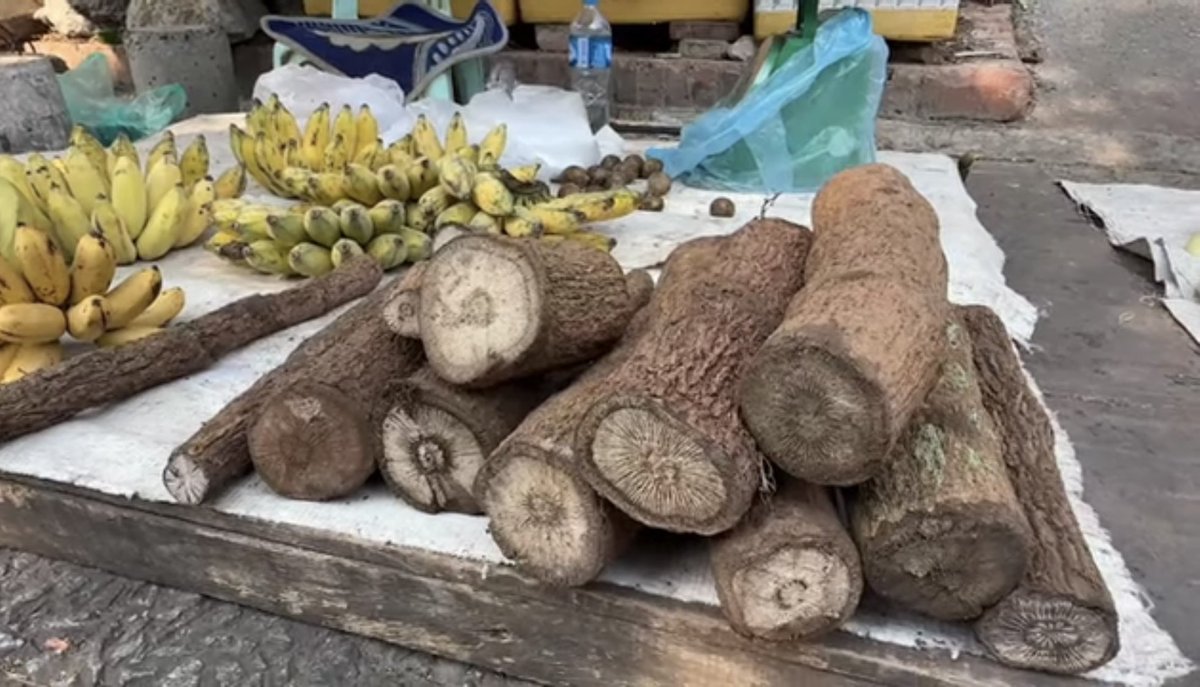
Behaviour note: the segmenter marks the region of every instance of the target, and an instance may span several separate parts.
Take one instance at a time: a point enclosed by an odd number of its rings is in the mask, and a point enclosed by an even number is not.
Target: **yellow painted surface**
[[[697,20],[742,21],[749,11],[750,0],[599,0],[600,12],[613,24],[644,24],[670,21]],[[581,6],[580,0],[520,0],[520,12],[522,20],[528,23],[568,23],[579,13]]]
[[[956,8],[922,9],[901,9],[881,8],[871,10],[875,32],[886,38],[896,40],[929,42],[954,37],[958,13]],[[796,20],[796,12],[756,12],[754,18],[754,33],[759,40],[768,36],[782,34],[794,28]]]
[[[359,0],[360,15],[370,17],[377,16],[390,10],[399,0]],[[514,24],[518,18],[516,0],[491,0],[508,26]],[[312,16],[329,16],[331,12],[332,0],[304,0],[305,13]],[[468,17],[477,0],[452,0],[452,9],[455,16],[461,18]]]

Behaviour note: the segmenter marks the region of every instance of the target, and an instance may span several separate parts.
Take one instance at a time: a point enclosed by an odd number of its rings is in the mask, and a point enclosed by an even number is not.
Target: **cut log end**
[[[472,493],[473,484],[485,458],[483,449],[470,428],[452,414],[441,408],[416,402],[409,410],[397,405],[390,409],[382,424],[383,448],[382,473],[392,489],[419,510],[434,513],[446,511],[474,514],[482,512]]]
[[[445,247],[425,270],[419,307],[420,331],[431,363],[443,378],[452,383],[464,384],[480,378],[495,367],[507,364],[524,356],[537,339],[541,329],[542,293],[539,275],[517,246],[505,242],[463,239]]]
[[[366,420],[353,402],[331,387],[314,384],[297,384],[266,402],[259,418],[248,434],[251,456],[256,470],[265,483],[280,495],[302,500],[327,500],[346,496],[362,486],[375,469],[375,444]]]
[[[163,482],[168,492],[177,502],[187,505],[197,505],[203,501],[208,492],[210,481],[206,474],[194,462],[187,454],[177,453],[171,456],[163,474]]]
[[[731,619],[739,630],[751,636],[780,641],[812,637],[835,627],[843,621],[846,609],[855,607],[861,583],[855,584],[855,574],[839,556],[808,547],[785,545],[740,568],[732,578],[731,590],[738,600],[737,615]]]
[[[610,525],[601,512],[601,502],[584,482],[568,472],[515,446],[493,467],[483,488],[477,494],[490,518],[490,531],[502,552],[524,570],[545,582],[565,586],[579,586],[595,578],[605,565],[612,548]]]
[[[876,471],[878,458],[886,453],[887,432],[881,389],[845,359],[822,348],[792,345],[785,339],[775,339],[764,346],[742,385],[741,404],[742,417],[762,450],[787,472],[818,484],[848,486],[868,480]]]
[[[976,631],[980,640],[999,661],[1015,667],[1070,674],[1085,672],[1106,663],[1116,654],[1118,647],[1115,617],[1108,611],[1084,606],[1064,597],[1018,590],[988,611],[976,625]]]
[[[382,307],[382,316],[387,327],[396,334],[408,338],[420,338],[419,306],[420,302],[420,288],[428,261],[415,263],[406,271],[393,295]]]

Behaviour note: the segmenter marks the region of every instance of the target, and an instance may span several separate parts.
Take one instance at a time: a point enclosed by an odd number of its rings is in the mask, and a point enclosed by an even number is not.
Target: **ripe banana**
[[[90,215],[76,199],[64,190],[52,185],[50,190],[49,203],[50,215],[54,221],[56,237],[68,261],[72,259],[77,242],[90,231]]]
[[[106,299],[101,295],[91,295],[72,306],[66,313],[67,331],[74,338],[80,341],[91,342],[97,339],[107,331],[108,313],[108,305]]]
[[[374,233],[374,227],[368,212],[364,207],[353,205],[343,209],[340,214],[341,229],[343,236],[365,246],[371,239]]]
[[[403,155],[410,159],[415,158],[418,154],[415,149],[415,145],[411,133],[405,135],[396,141],[389,147],[389,151],[393,156],[394,159],[396,155]]]
[[[377,176],[379,180],[378,187],[384,197],[397,201],[406,201],[411,197],[411,193],[408,175],[397,165],[387,165],[379,169]]]
[[[182,176],[182,181],[186,189],[191,189],[193,185],[200,181],[209,175],[210,157],[205,137],[202,133],[196,137],[183,152],[179,165]]]
[[[0,383],[13,383],[42,369],[53,366],[61,361],[63,357],[63,350],[60,343],[56,341],[50,343],[18,345],[11,361],[3,371],[3,375],[0,379]]]
[[[202,238],[206,231],[215,224],[215,220],[211,201],[199,204],[194,200],[189,200],[175,239],[172,248],[182,248],[191,245]]]
[[[321,171],[325,149],[329,145],[330,135],[330,106],[327,102],[315,110],[306,123],[302,141],[302,158],[305,162],[305,166],[312,171]]]
[[[374,258],[385,271],[393,269],[403,263],[407,256],[407,245],[403,237],[396,234],[383,234],[373,238],[366,248],[366,253]]]
[[[545,233],[540,221],[524,208],[518,208],[513,215],[504,218],[504,231],[508,236],[516,238],[539,238]]]
[[[351,163],[345,167],[345,180],[343,186],[349,197],[367,206],[373,206],[384,198],[379,189],[380,185],[379,179],[375,173],[365,166]]]
[[[547,234],[569,234],[580,230],[584,217],[579,211],[554,209],[541,206],[534,206],[527,209],[528,213],[539,221]]]
[[[323,205],[329,206],[345,198],[344,183],[344,176],[341,172],[333,173],[327,172],[312,174],[308,181],[308,195],[316,202]]]
[[[131,264],[137,260],[137,252],[135,244],[129,235],[124,222],[112,203],[105,201],[97,204],[91,219],[91,231],[100,233],[112,248],[118,265],[126,265]],[[76,257],[78,257],[78,247]]]
[[[304,242],[295,245],[288,252],[287,258],[289,266],[294,272],[307,277],[316,277],[321,276],[333,270],[334,266],[332,261],[331,252],[328,248],[311,243]]]
[[[111,191],[107,179],[93,165],[86,154],[77,148],[73,148],[68,153],[66,160],[67,171],[66,176],[71,193],[89,216],[95,205],[97,196],[107,196]]]
[[[416,155],[423,156],[432,161],[438,161],[444,154],[444,149],[433,126],[425,115],[420,115],[417,120],[411,133]]]
[[[31,344],[57,341],[66,331],[66,319],[64,313],[57,306],[41,303],[24,303],[0,306],[0,341],[22,344]]]
[[[0,155],[0,179],[6,180],[19,192],[22,199],[36,211],[38,205],[36,195],[29,183],[25,171],[25,165],[8,155]]]
[[[533,164],[516,167],[509,170],[510,175],[522,183],[531,183],[537,181],[537,176],[540,171],[541,164]]]
[[[151,170],[146,178],[147,198],[147,207],[151,213],[159,206],[170,190],[182,184],[182,172],[179,166],[169,161],[165,160],[158,164]]]
[[[462,200],[470,199],[475,177],[478,171],[474,164],[456,155],[446,155],[437,163],[440,186],[449,194],[455,198]]]
[[[280,214],[268,216],[267,221],[269,237],[282,249],[287,249],[308,239],[304,224],[304,216],[291,213]]]
[[[452,205],[456,201],[443,187],[437,186],[422,194],[417,203],[416,220],[410,215],[409,224],[415,228],[422,229],[432,225],[433,220],[442,212]]]
[[[132,160],[123,157],[116,164],[112,181],[112,189],[111,200],[113,207],[123,222],[130,238],[137,240],[145,227],[149,210],[149,193],[141,171]]]
[[[337,173],[341,172],[350,160],[350,152],[347,141],[343,134],[335,134],[332,140],[325,150],[322,165],[326,172]]]
[[[498,217],[510,215],[513,211],[515,203],[513,194],[495,175],[488,172],[481,172],[476,176],[474,185],[472,189],[471,197],[475,204],[485,212]]]
[[[246,206],[239,214],[233,226],[245,242],[250,242],[270,239],[267,218],[278,213],[277,209],[260,206]]]
[[[20,209],[21,199],[18,191],[7,181],[0,179],[0,258],[6,259],[15,265],[15,256],[13,244],[15,239],[15,232],[20,220]]]
[[[503,233],[501,220],[486,211],[481,209],[467,224],[467,226],[478,231],[484,232],[489,234],[498,235]]]
[[[557,242],[566,241],[577,242],[607,252],[611,252],[617,244],[617,239],[601,234],[588,231],[578,231],[568,234],[550,235],[544,236],[542,240]]]
[[[224,259],[241,262],[243,251],[246,244],[242,240],[241,235],[235,231],[225,230],[218,230],[204,244],[205,249]]]
[[[38,230],[23,226],[16,229],[15,250],[17,261],[16,266],[24,276],[25,280],[31,288],[37,300],[45,304],[59,306],[67,302],[71,292],[70,273],[65,259],[57,244],[46,234]]]
[[[450,206],[437,215],[434,222],[434,228],[436,229],[448,224],[467,225],[480,209],[470,202],[461,202]]]
[[[358,113],[355,122],[356,135],[355,140],[356,143],[355,148],[356,153],[360,153],[376,142],[379,137],[379,125],[368,105],[363,104]]]
[[[101,176],[105,178],[107,167],[107,153],[103,145],[82,126],[77,125],[72,129],[70,140],[73,148],[83,153],[95,169]]]
[[[405,218],[405,208],[403,203],[395,200],[383,200],[374,206],[368,211],[375,234],[396,233],[404,226]]]
[[[347,161],[358,149],[357,128],[354,112],[349,105],[344,105],[335,117],[332,132],[332,140],[337,143],[339,135],[342,141],[339,145],[342,154]],[[333,168],[326,167],[326,171],[341,171],[341,166]],[[341,163],[344,167],[345,161]]]
[[[34,293],[15,265],[0,255],[0,305],[22,303],[30,303],[35,301]]]
[[[180,238],[184,219],[187,215],[188,203],[182,185],[177,185],[168,191],[152,212],[144,230],[135,242],[139,257],[143,260],[156,260],[167,254],[174,246],[176,241]],[[170,164],[163,162],[160,167]]]
[[[331,260],[335,268],[339,267],[344,263],[350,261],[353,257],[364,254],[363,248],[356,242],[348,238],[344,238],[337,241],[331,249]]]
[[[140,156],[136,147],[132,142],[128,135],[123,132],[118,135],[116,139],[110,147],[110,151],[118,158],[127,158],[140,168]]]
[[[244,194],[246,187],[246,174],[244,166],[238,164],[229,168],[219,176],[214,185],[216,197],[220,199],[228,199],[239,198]]]
[[[289,166],[273,175],[277,183],[284,188],[292,195],[296,197],[305,198],[309,197],[309,178],[313,176],[313,173],[301,167],[295,166]]]
[[[413,161],[405,170],[409,180],[410,198],[418,198],[429,190],[439,185],[440,181],[436,163],[428,158],[422,157]]]
[[[506,146],[507,140],[507,127],[504,123],[494,128],[488,133],[480,144],[479,162],[480,166],[489,167],[498,165]]]
[[[341,238],[341,228],[340,215],[328,208],[322,207],[313,207],[306,211],[304,218],[304,227],[307,237],[313,242],[320,246],[328,248],[333,246],[335,242]]]
[[[116,258],[113,246],[98,232],[91,232],[79,241],[70,270],[70,294],[69,303],[76,304],[93,295],[103,294],[108,290],[116,271]]]
[[[454,153],[454,154],[478,166],[479,164],[479,145],[470,145],[459,148]]]
[[[129,327],[121,329],[107,332],[96,340],[96,344],[105,348],[115,347],[131,343],[162,333],[163,329],[159,327]]]
[[[126,327],[149,307],[160,294],[162,282],[161,273],[157,267],[153,266],[139,270],[126,278],[104,296],[108,306],[108,319],[107,326],[110,331]]]
[[[295,139],[299,140],[302,136],[301,130],[295,117],[280,101],[276,106],[271,109],[271,125],[274,129],[275,134],[277,138],[286,139]]]
[[[186,303],[186,299],[183,289],[179,287],[175,287],[168,289],[162,290],[149,306],[127,326],[132,327],[162,327],[166,325],[181,313]]]
[[[175,138],[173,132],[167,130],[163,135],[158,142],[152,149],[148,155],[146,162],[145,169],[147,174],[151,173],[155,167],[162,161],[166,161],[174,164],[178,163],[177,151]]]
[[[352,163],[359,164],[373,171],[376,157],[382,149],[382,141],[376,140],[358,148],[359,149],[351,159]]]
[[[639,194],[626,188],[604,192],[575,194],[564,198],[556,199],[539,204],[542,208],[576,211],[584,222],[595,222],[620,218],[636,211],[639,200]]]
[[[461,112],[456,112],[452,117],[446,133],[444,150],[448,151],[456,151],[468,145],[468,132]]]
[[[406,247],[406,259],[410,262],[416,262],[427,259],[432,255],[433,249],[433,238],[422,232],[406,228],[402,228],[398,235],[404,240]]]
[[[292,274],[294,270],[289,266],[286,253],[271,240],[262,240],[249,243],[243,251],[243,257],[248,265],[258,271],[266,274],[287,275]]]
[[[53,167],[42,155],[35,153],[29,156],[26,162],[26,178],[33,192],[41,210],[46,211],[48,207],[48,201],[50,186],[55,183],[55,177],[51,171]],[[12,210],[15,216],[16,207],[14,203]]]
[[[2,383],[3,374],[15,357],[20,345],[14,344],[0,343],[0,383]]]

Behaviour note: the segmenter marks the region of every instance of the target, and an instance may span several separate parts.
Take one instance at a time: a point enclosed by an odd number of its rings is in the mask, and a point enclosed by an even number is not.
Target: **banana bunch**
[[[157,266],[137,270],[113,286],[117,268],[117,251],[104,234],[96,230],[89,231],[78,242],[70,263],[51,235],[24,224],[13,233],[13,260],[0,256],[0,383],[13,382],[62,360],[63,350],[60,340],[63,335],[101,346],[116,346],[156,334],[182,311],[186,300],[181,288],[162,289],[162,278]]]
[[[427,259],[432,251],[432,239],[426,233],[407,227],[407,207],[399,201],[384,198],[370,207],[344,198],[329,207],[307,204],[285,208],[247,203],[239,200],[220,200],[215,205],[216,232],[205,242],[205,248],[223,259],[247,266],[262,273],[286,276],[315,277],[328,273],[353,256],[369,253],[386,271],[406,263]]]
[[[23,163],[7,156],[0,156],[0,244],[0,255],[13,262],[12,242],[18,225],[37,228],[51,237],[68,262],[73,259],[80,241],[94,231],[103,235],[120,265],[160,258],[169,251],[195,243],[211,225],[211,203],[220,198],[237,198],[245,191],[245,171],[239,166],[226,171],[215,181],[208,176],[210,160],[205,138],[199,135],[178,155],[174,136],[167,131],[148,154],[144,168],[138,150],[124,134],[107,149],[80,126],[71,133],[71,145],[64,156],[52,160],[35,153]]]

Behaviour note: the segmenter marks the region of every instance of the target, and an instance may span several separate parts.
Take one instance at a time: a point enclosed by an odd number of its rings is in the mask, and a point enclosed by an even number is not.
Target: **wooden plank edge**
[[[971,655],[952,660],[946,652],[917,651],[836,632],[815,643],[772,644],[747,640],[733,633],[716,608],[680,602],[606,584],[579,589],[550,589],[508,568],[417,549],[363,543],[316,530],[230,515],[209,509],[121,498],[57,482],[0,473],[0,546],[7,546],[221,599],[327,627],[371,637],[554,685],[677,685],[683,675],[692,685],[775,684],[1068,685],[1081,681],[1013,670]]]

